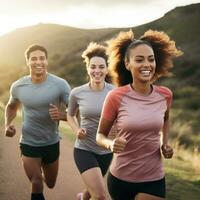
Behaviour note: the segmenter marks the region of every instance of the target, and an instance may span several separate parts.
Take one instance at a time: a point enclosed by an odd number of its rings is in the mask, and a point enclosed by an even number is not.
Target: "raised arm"
[[[100,119],[100,121],[97,135],[96,136],[96,140],[99,145],[105,148],[110,150],[115,153],[119,153],[123,152],[125,147],[127,143],[126,139],[125,139],[121,137],[117,137],[114,139],[113,140],[108,137],[108,135],[113,125],[113,122],[105,119]]]
[[[108,136],[109,131],[110,131],[113,124],[112,122],[104,119],[101,119],[99,123],[99,126],[98,131],[96,136],[96,140],[99,145],[107,149],[110,149],[111,151],[111,145],[112,147],[113,140],[109,139]]]

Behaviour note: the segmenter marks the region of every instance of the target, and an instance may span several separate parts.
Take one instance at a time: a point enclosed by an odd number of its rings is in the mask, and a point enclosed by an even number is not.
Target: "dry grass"
[[[187,149],[183,146],[178,144],[180,143],[178,141],[173,143],[175,153],[174,156],[177,159],[179,159],[190,163],[193,168],[198,171],[200,171],[200,148],[198,147],[193,147],[193,149]]]

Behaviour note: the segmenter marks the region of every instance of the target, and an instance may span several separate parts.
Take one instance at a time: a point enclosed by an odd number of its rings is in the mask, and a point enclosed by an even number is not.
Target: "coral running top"
[[[167,109],[171,106],[172,96],[172,92],[168,88],[154,85],[152,86],[153,90],[148,96],[143,96],[132,89],[130,85],[126,85],[110,91],[105,100],[101,118],[109,121],[116,122],[118,136],[125,138],[128,142],[123,153],[115,154],[110,168],[110,172],[116,177],[122,180],[133,182],[138,182],[159,180],[164,177],[163,165],[161,161],[160,142],[160,132],[163,126],[165,113]]]

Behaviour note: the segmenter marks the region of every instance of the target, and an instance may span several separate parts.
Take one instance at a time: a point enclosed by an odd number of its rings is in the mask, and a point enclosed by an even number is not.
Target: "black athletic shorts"
[[[166,189],[165,188],[165,177],[161,179],[156,181],[142,182],[130,182],[124,181],[119,179],[114,176],[109,172],[108,174],[107,181],[108,189],[110,194],[112,198],[112,200],[133,200],[137,194],[142,193],[144,193],[152,195],[163,198],[165,198]]]
[[[59,158],[60,150],[60,144],[58,141],[58,143],[46,146],[42,146],[38,147],[32,146],[25,144],[20,143],[21,154],[28,157],[39,158],[41,158],[43,163],[45,164],[49,164],[54,162],[55,161]]]
[[[107,171],[112,160],[113,154],[113,153],[104,154],[102,155],[96,154],[92,152],[89,151],[76,148],[74,148],[74,159],[77,167],[80,173],[82,173],[88,170],[89,169],[96,167],[99,167],[101,170],[103,176],[105,175]]]

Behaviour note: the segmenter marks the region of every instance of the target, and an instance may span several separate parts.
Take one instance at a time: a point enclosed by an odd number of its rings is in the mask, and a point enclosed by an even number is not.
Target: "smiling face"
[[[105,80],[106,74],[107,76],[108,71],[105,59],[104,58],[95,56],[91,58],[89,64],[87,68],[87,72],[90,78],[90,82],[92,83],[99,84],[104,82]]]
[[[47,66],[48,64],[45,52],[38,50],[31,52],[29,57],[27,61],[27,64],[29,68],[30,72],[31,75],[36,76],[41,76],[46,75],[47,70]]]
[[[129,58],[130,59],[125,61],[126,65],[126,67],[131,73],[134,81],[146,82],[150,82],[152,79],[155,73],[156,66],[154,54],[153,50],[149,45],[143,44],[141,44],[137,46],[130,50]]]

